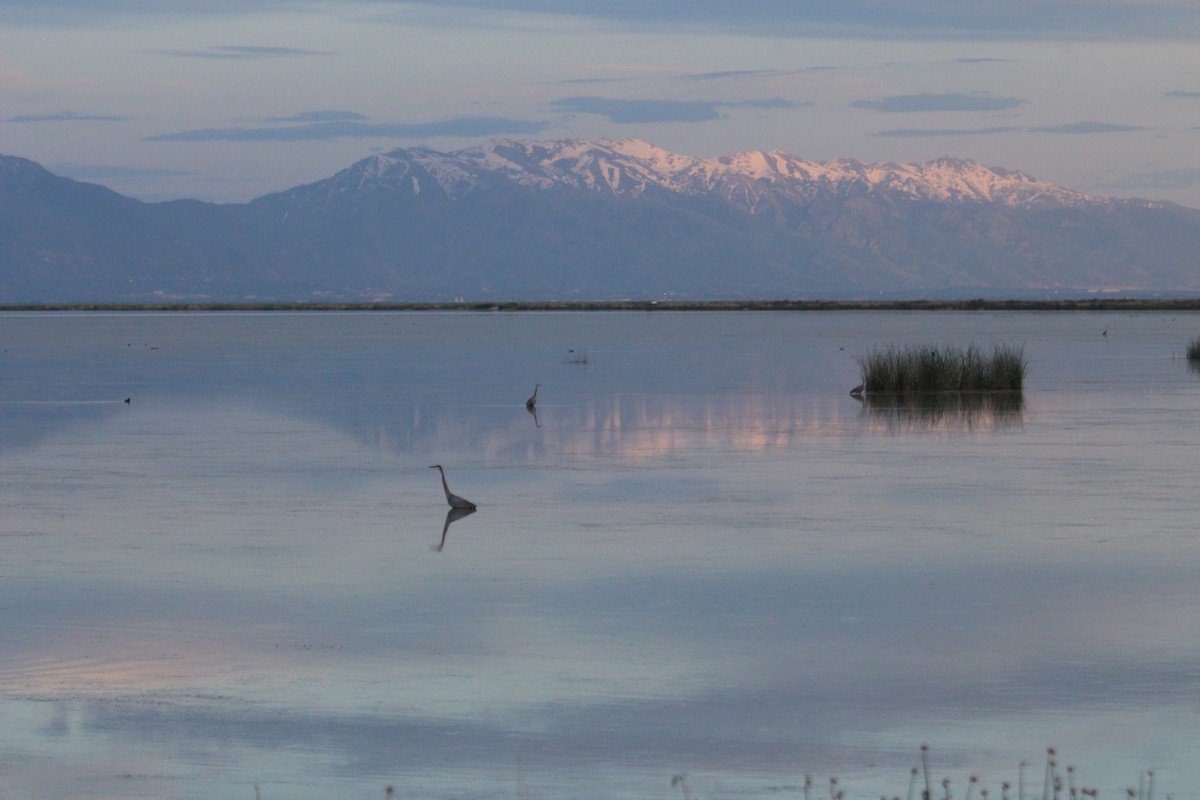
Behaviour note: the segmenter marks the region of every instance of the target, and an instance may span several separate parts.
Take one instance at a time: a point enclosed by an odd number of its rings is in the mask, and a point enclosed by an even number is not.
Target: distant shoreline
[[[1169,299],[1135,298],[1102,298],[1047,300],[786,300],[745,301],[741,300],[551,301],[366,303],[266,302],[162,303],[0,303],[0,312],[238,312],[282,311],[341,312],[408,311],[433,312],[655,311],[963,311],[972,310],[1031,311],[1200,311],[1200,297]]]

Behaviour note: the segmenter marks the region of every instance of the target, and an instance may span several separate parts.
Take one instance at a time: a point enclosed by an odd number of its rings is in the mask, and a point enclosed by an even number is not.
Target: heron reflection
[[[476,512],[475,507],[469,508],[453,508],[449,509],[446,515],[440,541],[438,544],[430,546],[434,552],[442,552],[446,541],[449,528],[452,523]]]

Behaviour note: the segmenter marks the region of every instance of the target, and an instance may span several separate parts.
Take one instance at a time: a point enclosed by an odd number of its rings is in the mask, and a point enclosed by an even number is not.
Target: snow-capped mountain
[[[1018,172],[987,167],[971,161],[945,158],[921,164],[865,163],[851,159],[815,163],[781,151],[749,151],[708,159],[674,153],[635,138],[619,139],[532,141],[503,139],[447,154],[423,148],[397,150],[365,159],[320,185],[342,195],[370,187],[439,192],[455,200],[499,178],[530,189],[561,187],[637,197],[654,190],[690,196],[720,196],[753,212],[769,196],[801,203],[824,193],[843,196],[872,191],[898,194],[913,199],[947,202],[984,202],[1015,206],[1061,206],[1104,203],[1108,200],[1065,189]]]
[[[1081,295],[1099,290],[1138,293],[1200,293],[1200,211],[1160,203],[1089,196],[1015,172],[948,157],[922,164],[866,163],[845,158],[820,164],[780,152],[749,151],[710,159],[677,154],[635,139],[528,141],[504,139],[450,153],[415,147],[369,156],[327,179],[237,205],[217,205],[188,201],[148,204],[52,175],[31,162],[0,156],[0,302],[186,300],[507,300],[651,298],[729,299]]]

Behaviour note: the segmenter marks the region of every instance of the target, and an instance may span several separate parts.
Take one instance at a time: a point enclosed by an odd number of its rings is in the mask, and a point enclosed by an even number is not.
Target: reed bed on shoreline
[[[862,390],[869,393],[998,392],[1020,392],[1029,366],[1022,347],[996,344],[988,354],[979,346],[973,344],[966,347],[919,345],[903,347],[891,346],[874,350],[859,358],[862,380]]]
[[[1047,748],[1044,766],[1032,765],[1025,761],[1019,762],[1016,782],[1004,781],[999,783],[999,796],[991,793],[995,787],[978,775],[970,775],[964,788],[947,777],[938,780],[931,768],[930,748],[923,743],[920,747],[920,765],[909,770],[906,794],[882,795],[877,800],[1100,800],[1100,790],[1082,784],[1074,766],[1061,764],[1055,747]],[[811,773],[805,774],[803,786],[795,785],[771,788],[781,796],[807,800],[847,800],[846,789],[836,776],[818,784]],[[1130,786],[1123,791],[1124,800],[1155,800],[1155,771],[1146,770],[1139,773],[1137,787]],[[687,773],[676,773],[670,780],[671,788],[680,792],[683,800],[701,800],[702,796],[693,791]],[[384,787],[384,800],[393,800],[397,794],[396,786],[389,784]],[[258,783],[253,785],[255,800],[269,800]],[[518,787],[518,797],[529,797],[528,790]],[[1163,800],[1173,800],[1168,793]]]
[[[1082,784],[1074,766],[1062,766],[1055,748],[1047,748],[1044,766],[1033,766],[1024,761],[1019,762],[1016,782],[1004,781],[999,784],[999,795],[991,794],[992,788],[978,775],[970,775],[965,787],[955,784],[948,778],[937,779],[931,768],[929,746],[920,745],[920,766],[911,767],[906,793],[880,797],[881,800],[990,800],[1100,800],[1100,790]],[[818,784],[811,774],[806,774],[802,791],[803,800],[846,800],[846,789],[835,776],[824,785]],[[1125,788],[1124,800],[1155,800],[1155,772],[1147,769],[1138,775],[1138,786]],[[682,791],[683,800],[699,800],[689,789],[686,774],[676,774],[670,784]],[[1164,800],[1173,800],[1169,793]]]
[[[1187,361],[1194,363],[1200,363],[1200,337],[1195,337],[1188,345],[1186,351]]]

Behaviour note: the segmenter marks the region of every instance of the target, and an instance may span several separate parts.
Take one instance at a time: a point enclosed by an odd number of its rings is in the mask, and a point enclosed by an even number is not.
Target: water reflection
[[[891,434],[930,431],[956,431],[1001,430],[1018,428],[1024,423],[1024,398],[1021,392],[938,392],[930,393],[871,394],[859,398],[863,404],[863,411],[869,430]]]
[[[1178,326],[1133,320],[1144,331],[1101,340],[1090,317],[1046,315],[474,315],[362,315],[51,318],[38,328],[0,315],[0,340],[22,343],[0,372],[0,545],[0,735],[15,796],[26,798],[165,796],[290,798],[377,796],[393,783],[416,797],[746,797],[801,796],[804,770],[846,777],[848,800],[903,792],[917,743],[993,777],[1052,743],[1092,758],[1079,772],[1107,790],[1152,765],[1170,786],[1198,785],[1194,699],[1200,695],[1200,548],[1194,475],[1200,383],[1160,354],[1181,338]],[[1026,395],[855,400],[847,396],[855,348],[928,331],[973,341],[989,325],[1005,340],[1026,341],[1035,369]],[[486,535],[470,536],[444,557],[450,525],[472,512],[437,505],[431,463],[487,508]],[[533,379],[546,380],[553,412],[532,430],[514,406]],[[107,405],[44,405],[47,399],[103,398]],[[446,512],[439,541],[428,535],[435,507]],[[563,362],[561,341],[591,350]],[[161,341],[161,357],[126,341]]]
[[[452,523],[477,512],[475,508],[450,508],[446,515],[439,543],[430,547],[435,552],[442,552],[445,545],[449,528]]]

